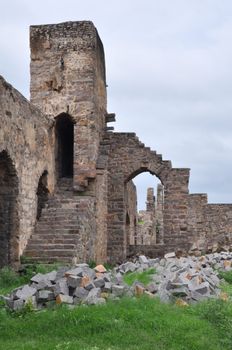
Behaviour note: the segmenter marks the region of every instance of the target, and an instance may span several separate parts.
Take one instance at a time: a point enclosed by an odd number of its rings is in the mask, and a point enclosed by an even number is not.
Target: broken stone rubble
[[[176,258],[175,253],[166,254],[164,258],[150,259],[144,256],[140,256],[132,262],[126,262],[114,268],[110,271],[107,271],[102,264],[92,269],[86,264],[78,264],[70,269],[65,268],[45,274],[37,274],[31,278],[31,283],[18,288],[14,290],[7,296],[3,297],[8,307],[14,310],[19,310],[27,303],[31,301],[34,306],[39,309],[48,307],[52,301],[57,304],[81,305],[80,304],[94,305],[105,303],[106,298],[116,299],[125,295],[130,296],[140,296],[144,293],[150,297],[159,297],[162,302],[170,302],[180,298],[187,303],[194,303],[209,298],[213,298],[220,297],[220,281],[217,270],[227,271],[232,269],[232,253],[228,252],[221,252],[199,257],[192,256]],[[123,278],[126,273],[141,272],[145,271],[150,268],[155,268],[155,273],[151,275],[151,280],[147,286],[135,281],[131,287],[125,284]]]

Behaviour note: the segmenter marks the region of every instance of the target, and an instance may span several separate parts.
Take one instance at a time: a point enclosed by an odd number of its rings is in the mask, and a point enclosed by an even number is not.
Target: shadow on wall
[[[69,177],[73,177],[73,172],[74,150],[74,122],[71,116],[66,113],[62,113],[55,118],[56,120],[56,173],[58,174],[58,178]]]
[[[6,151],[2,151],[0,154],[0,268],[7,265],[14,263],[17,259],[18,255],[18,228],[19,230],[18,211],[17,199],[18,193],[18,179],[15,168],[13,164],[11,159]]]

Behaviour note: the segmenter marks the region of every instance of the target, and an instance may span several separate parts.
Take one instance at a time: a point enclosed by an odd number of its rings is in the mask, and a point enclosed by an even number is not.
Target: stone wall
[[[157,155],[157,153],[144,146],[133,133],[108,133],[103,139],[101,150],[108,158],[107,164],[109,173],[108,180],[108,244],[107,248],[108,254],[108,260],[115,261],[119,261],[124,259],[127,253],[126,217],[125,213],[126,205],[125,185],[138,174],[147,171],[158,177],[164,186],[164,233],[165,231],[164,243],[167,249],[173,249],[178,246],[181,246],[183,250],[188,248],[188,227],[187,223],[188,205],[188,191],[189,169],[177,169],[171,168],[171,163],[168,161],[163,161],[161,155]]]
[[[28,239],[33,231],[36,218],[37,208],[37,195],[36,195],[39,179],[43,172],[47,169],[48,175],[48,189],[53,192],[54,184],[54,158],[52,150],[54,139],[52,131],[52,122],[33,106],[16,90],[1,77],[0,80],[0,118],[1,122],[0,137],[0,155],[6,153],[14,170],[17,184],[15,190],[17,197],[15,200],[16,211],[14,215],[18,218],[18,224],[13,228],[9,234],[10,243],[14,248],[10,255],[10,262],[15,263],[23,251]],[[1,207],[6,205],[6,197],[1,203]],[[10,189],[3,196],[11,196]],[[1,194],[4,190],[2,182],[0,188]],[[11,222],[12,226],[17,221],[12,218]],[[4,232],[0,232],[1,237]],[[9,172],[7,176],[11,176]]]
[[[125,213],[126,219],[125,217],[126,227],[126,236],[127,244],[136,244],[136,240],[137,240],[136,234],[137,230],[136,231],[138,221],[137,214],[137,194],[136,187],[133,182],[134,181],[130,181],[126,184],[125,189]]]
[[[206,215],[206,235],[208,243],[207,248],[208,251],[215,250],[217,249],[218,251],[231,249],[232,245],[232,204],[208,204],[205,209]]]
[[[207,195],[205,194],[191,194],[189,197],[189,213],[188,217],[189,233],[189,242],[191,243],[190,252],[197,254],[214,251],[230,249],[232,242],[232,204],[208,204]]]
[[[106,111],[106,93],[105,72],[104,49],[95,27],[92,22],[83,21],[81,22],[69,22],[51,25],[31,26],[30,35],[31,57],[31,102],[41,109],[41,111],[54,118],[62,113],[66,113],[70,115],[76,123],[74,129],[74,187],[78,190],[84,190],[88,185],[88,179],[96,178],[96,163],[98,156],[99,145],[100,139],[106,125],[105,119]]]
[[[96,187],[96,199],[95,197],[96,205],[96,234],[94,238],[94,260],[98,263],[103,263],[107,261],[107,203],[108,199],[107,198],[108,192],[107,175],[107,171],[102,169],[97,169]]]

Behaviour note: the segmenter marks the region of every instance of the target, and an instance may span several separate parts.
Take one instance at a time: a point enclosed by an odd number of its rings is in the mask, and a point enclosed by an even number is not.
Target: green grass
[[[106,305],[92,306],[81,306],[71,310],[65,307],[56,307],[50,310],[32,311],[29,307],[20,312],[11,312],[4,307],[0,305],[0,349],[9,350],[88,350],[120,350],[124,349],[135,350],[232,350],[232,302],[227,302],[220,300],[210,300],[188,307],[180,307],[170,304],[163,304],[156,298],[149,298],[144,296],[139,298],[124,298],[118,301],[108,301]],[[23,278],[29,278],[32,271],[28,270],[21,278],[10,270],[5,269],[0,271],[0,278],[1,288],[9,288],[9,285],[21,282]],[[226,282],[222,284],[222,290],[232,293],[232,284]],[[35,271],[42,270],[47,272],[48,267],[39,265]],[[155,271],[151,269],[144,275],[149,279]],[[136,274],[132,273],[125,276],[133,275],[133,279]]]
[[[232,271],[219,271],[219,278],[223,279],[230,284],[232,284]]]
[[[231,303],[212,301],[190,307],[180,308],[174,305],[161,304],[158,299],[142,298],[135,299],[122,299],[116,302],[109,302],[105,305],[88,307],[82,306],[72,310],[62,307],[52,310],[22,314],[20,315],[7,313],[4,309],[0,309],[0,349],[9,350],[24,350],[39,349],[52,350],[57,349],[74,350],[117,350],[121,349],[136,350],[151,350],[155,349],[166,350],[232,350],[232,326],[231,322],[232,308]]]
[[[28,265],[25,267],[25,271],[23,273],[19,274],[12,269],[8,267],[3,267],[5,268],[0,269],[0,295],[3,294],[3,295],[8,293],[15,288],[27,283],[30,281],[31,277],[37,273],[45,273],[58,269],[61,264],[57,263],[59,264],[34,264]]]
[[[136,281],[143,283],[145,286],[151,281],[152,277],[156,272],[154,268],[151,268],[142,272],[134,272],[126,273],[123,277],[123,279],[126,284],[130,286]]]

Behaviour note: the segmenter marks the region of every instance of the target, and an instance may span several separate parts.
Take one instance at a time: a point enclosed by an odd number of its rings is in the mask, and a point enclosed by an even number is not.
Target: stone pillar
[[[109,179],[108,194],[108,216],[107,214],[108,222],[107,229],[108,233],[107,250],[108,261],[113,263],[123,261],[126,257],[126,248],[127,244],[126,237],[126,210],[125,212],[126,207],[125,198],[124,187],[123,174],[116,174],[110,174],[108,178]]]
[[[70,115],[76,123],[74,131],[74,187],[78,190],[84,190],[88,183],[88,179],[95,178],[96,174],[96,162],[101,136],[105,129],[106,99],[105,66],[103,46],[99,37],[97,31],[92,22],[84,21],[82,22],[70,22],[48,25],[31,26],[30,31],[31,62],[30,66],[31,74],[31,83],[30,87],[31,95],[31,102],[52,118],[57,116],[62,113],[66,113]]]
[[[147,191],[147,196],[146,207],[146,211],[151,212],[153,212],[155,209],[155,204],[154,189],[152,188],[148,188]]]
[[[168,175],[164,185],[164,243],[167,248],[166,250],[175,250],[179,249],[184,250],[188,250],[189,243],[188,242],[188,193],[189,173],[189,169],[181,168],[177,169],[173,168]]]
[[[157,187],[157,197],[156,201],[155,220],[156,239],[156,243],[158,244],[163,243],[164,230],[163,219],[164,200],[164,188],[162,184],[158,184]]]

